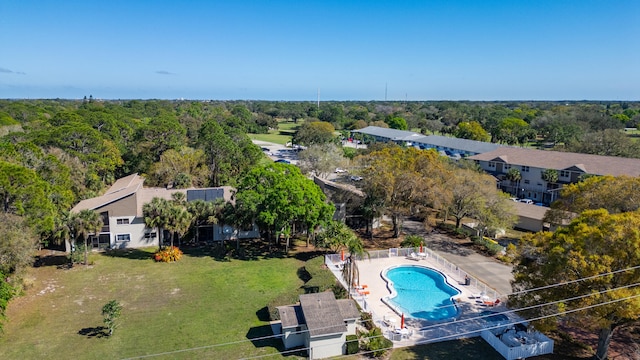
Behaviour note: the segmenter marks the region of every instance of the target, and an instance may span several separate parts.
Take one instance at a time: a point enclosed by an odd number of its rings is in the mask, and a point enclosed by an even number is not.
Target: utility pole
[[[388,90],[387,85],[387,83],[385,83],[385,97],[384,99],[386,103],[387,100],[387,88]]]
[[[320,104],[320,88],[318,88],[317,93],[317,107],[319,110]]]

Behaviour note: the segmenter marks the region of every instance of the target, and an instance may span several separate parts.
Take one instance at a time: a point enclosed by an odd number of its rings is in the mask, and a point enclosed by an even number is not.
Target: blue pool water
[[[460,291],[448,284],[441,273],[425,267],[415,266],[400,266],[388,270],[384,273],[384,277],[393,284],[392,289],[396,290],[396,295],[388,300],[394,306],[398,307],[400,311],[405,313],[405,316],[429,320],[443,320],[457,316],[457,309],[452,302],[451,297],[458,295]]]

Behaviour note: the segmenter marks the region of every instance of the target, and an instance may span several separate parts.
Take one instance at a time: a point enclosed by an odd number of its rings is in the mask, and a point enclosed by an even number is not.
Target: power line
[[[416,342],[414,345],[424,344],[447,339],[454,339],[458,336],[472,334],[484,329],[489,330],[517,324],[526,321],[533,321],[555,316],[558,316],[612,303],[622,301],[633,298],[640,297],[640,294],[625,298],[613,300],[576,309],[569,310],[539,317],[530,319],[524,319],[492,327],[484,327],[480,329],[447,335],[439,338],[429,339],[428,341]],[[199,350],[241,343],[249,341],[254,341],[278,338],[282,337],[282,334],[231,342],[177,350],[170,352],[166,352],[155,354],[149,354],[138,357],[127,358],[126,360],[168,355],[175,353]],[[612,291],[614,291],[640,285],[640,283],[634,283],[634,284],[622,286],[617,288],[604,290],[597,292],[554,301],[523,308],[502,312],[501,314],[527,310],[533,308],[551,305],[566,301],[571,301]],[[495,315],[494,313],[489,315],[479,316],[442,324],[437,324],[418,330],[422,331],[455,323],[461,323],[467,321],[474,321]],[[254,357],[244,358],[245,359],[255,359],[263,357],[272,356],[304,350],[308,350],[310,348],[296,348],[298,349],[288,351],[262,355]],[[310,330],[301,330],[293,334],[302,334]]]
[[[561,283],[553,284],[536,288],[523,290],[511,294],[517,294],[535,291],[552,287],[560,286],[585,280],[627,271],[637,269],[635,268],[640,268],[640,265],[631,267],[600,274]],[[592,293],[587,295],[575,297],[537,305],[526,308],[510,310],[502,313],[513,313],[524,310],[548,305],[562,301],[570,301],[574,299],[581,298],[609,291],[612,291],[637,285],[638,283],[617,288],[601,291],[597,293]],[[226,343],[204,346],[207,347],[215,347],[227,345],[231,345],[239,343],[280,337],[282,335],[271,335],[263,338],[245,339]],[[478,320],[486,317],[490,317],[492,315],[486,315],[459,320],[455,320],[458,323],[469,321]],[[419,329],[421,330],[425,330],[439,326],[443,324],[435,324]],[[143,313],[147,313],[147,311],[141,311],[137,314]],[[438,308],[443,308],[452,305],[448,305]],[[76,334],[75,330],[72,334]],[[152,313],[155,311],[148,311]],[[372,319],[367,321],[373,321]]]
[[[588,309],[596,307],[610,304],[622,301],[624,301],[640,297],[640,294],[613,300],[607,302],[586,306],[581,308],[573,309],[552,314],[537,317],[529,319],[525,319],[525,321],[534,321],[557,316],[564,315]],[[469,335],[479,331],[477,330],[448,335],[423,341],[418,341],[412,344],[403,346],[398,346],[398,348],[418,345],[422,345],[449,339],[455,339],[456,336]],[[507,326],[515,325],[521,322],[514,322],[510,323],[498,325],[491,327],[484,328],[481,330],[489,330],[498,329]],[[371,353],[374,351],[367,351],[367,352],[350,355],[343,355],[336,358],[344,358]],[[389,347],[391,348],[378,349],[375,351],[395,349],[393,347]],[[376,336],[374,337],[368,337],[367,339],[375,338],[380,336]]]
[[[611,289],[606,289],[598,292],[586,294],[577,296],[534,305],[516,309],[512,309],[498,313],[501,314],[509,314],[532,309],[545,306],[557,304],[563,302],[576,300],[596,295],[602,294],[607,292],[620,290],[640,285],[640,283],[633,283],[635,284],[626,285]],[[488,314],[481,316],[468,318],[446,323],[445,324],[451,324],[455,323],[457,324],[474,320],[477,320],[493,316],[496,314]],[[444,324],[435,324],[425,327],[419,329],[419,331],[427,330]]]
[[[633,270],[640,268],[640,265],[635,266],[608,272],[604,273],[581,278],[559,283],[552,284],[534,288],[519,291],[506,294],[500,297],[506,297],[540,290],[550,288],[556,287],[592,279],[600,277]],[[433,308],[435,309],[442,309],[454,306],[456,306],[455,302],[454,304],[446,305]]]

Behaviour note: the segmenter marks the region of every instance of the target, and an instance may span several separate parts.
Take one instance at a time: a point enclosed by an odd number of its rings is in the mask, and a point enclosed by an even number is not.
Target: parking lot
[[[273,160],[276,161],[280,160],[284,161],[285,160],[292,164],[297,165],[298,163],[298,150],[279,144],[255,140],[253,140],[253,143],[260,147],[266,155]]]

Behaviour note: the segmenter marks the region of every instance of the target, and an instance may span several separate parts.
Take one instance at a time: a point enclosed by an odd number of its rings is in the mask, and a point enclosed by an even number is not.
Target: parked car
[[[519,201],[523,203],[530,204],[534,204],[534,201],[530,199],[520,199]]]
[[[336,168],[335,171],[335,173],[346,173],[347,171],[347,170],[340,168]]]
[[[274,162],[279,163],[290,164],[292,163],[288,160],[284,159],[279,159]]]
[[[351,179],[353,181],[361,181],[363,178],[360,176],[351,176],[350,180]]]

